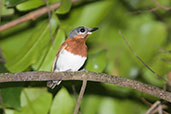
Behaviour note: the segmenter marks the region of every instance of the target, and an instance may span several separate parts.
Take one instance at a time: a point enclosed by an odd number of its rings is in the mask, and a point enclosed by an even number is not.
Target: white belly
[[[59,53],[59,55],[56,63],[56,67],[55,72],[68,71],[77,71],[82,67],[86,60],[86,57],[82,57],[77,55],[73,55],[73,54],[69,52],[64,49]]]

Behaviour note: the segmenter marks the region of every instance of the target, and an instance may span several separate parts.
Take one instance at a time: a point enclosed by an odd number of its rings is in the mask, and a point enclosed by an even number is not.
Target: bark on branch
[[[169,102],[171,102],[171,93],[158,88],[154,86],[142,83],[137,81],[124,78],[118,76],[108,75],[103,73],[99,73],[82,71],[77,71],[79,72],[60,72],[56,73],[50,72],[32,72],[14,73],[1,73],[0,76],[0,82],[11,82],[28,81],[40,81],[57,80],[84,80],[86,75],[87,82],[88,81],[92,81],[109,83],[114,84],[116,85],[130,88],[135,89],[142,92],[150,94],[150,95],[158,97],[165,100]]]
[[[57,2],[57,3],[50,5],[49,6],[49,7],[44,6],[46,7],[44,7],[31,12],[17,19],[12,21],[0,26],[0,32],[4,31],[19,24],[21,24],[25,22],[30,20],[34,20],[43,15],[44,13],[45,15],[48,11],[49,10],[54,10],[58,8],[59,8],[60,4],[60,2]],[[72,3],[80,1],[78,0],[72,0]]]

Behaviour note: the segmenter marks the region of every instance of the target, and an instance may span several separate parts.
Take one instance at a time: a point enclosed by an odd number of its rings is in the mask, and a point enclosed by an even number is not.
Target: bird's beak
[[[96,27],[92,28],[89,28],[89,30],[88,34],[92,34],[92,32],[98,30],[98,28]]]

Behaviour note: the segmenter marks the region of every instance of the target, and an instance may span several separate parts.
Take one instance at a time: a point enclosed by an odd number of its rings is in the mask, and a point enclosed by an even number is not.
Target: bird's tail
[[[52,81],[53,80],[47,82],[47,86],[52,89],[53,89],[62,82],[60,81],[62,80],[58,80]]]

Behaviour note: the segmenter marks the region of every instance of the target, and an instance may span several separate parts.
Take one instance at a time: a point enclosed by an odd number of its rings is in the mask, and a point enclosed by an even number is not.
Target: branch
[[[151,85],[145,84],[144,83],[133,80],[128,79],[117,76],[109,75],[103,73],[87,72],[83,71],[73,72],[45,72],[41,71],[43,72],[32,72],[14,73],[1,73],[0,76],[0,82],[11,82],[28,81],[41,81],[58,80],[84,80],[86,77],[87,81],[90,81],[103,82],[107,83],[116,84],[116,85],[130,88],[135,89],[142,92],[147,93],[151,95],[165,100],[169,102],[171,102],[171,93],[163,90]]]
[[[80,105],[81,103],[81,101],[85,91],[87,83],[87,79],[84,79],[83,78],[83,83],[78,97],[76,106],[73,114],[78,114]],[[84,77],[86,78],[86,76]],[[85,74],[84,73],[84,75],[85,75]]]
[[[56,3],[51,5],[50,4],[48,8],[47,6],[44,7],[31,12],[17,19],[7,23],[1,26],[0,27],[0,32],[4,31],[19,24],[21,24],[25,22],[30,20],[34,20],[39,17],[48,12],[48,10],[54,10],[58,8],[59,8],[60,4],[60,2],[58,2]],[[78,0],[72,0],[72,3],[80,1]]]
[[[171,10],[171,8],[167,8],[161,5],[157,0],[153,0],[154,3],[156,4],[157,8],[160,8],[166,11],[167,11]]]

